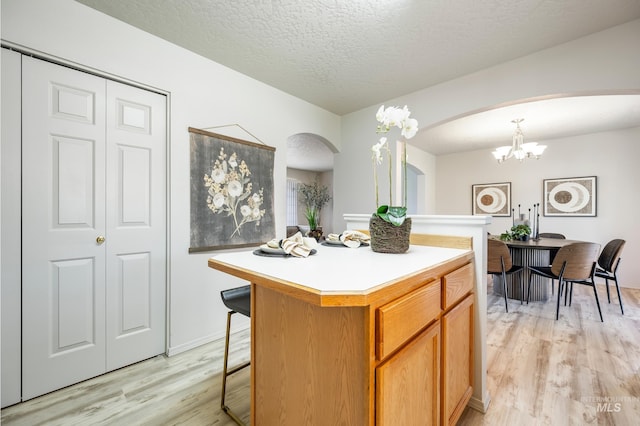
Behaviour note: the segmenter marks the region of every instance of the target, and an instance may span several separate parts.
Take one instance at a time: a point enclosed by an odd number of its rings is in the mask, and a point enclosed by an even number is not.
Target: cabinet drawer
[[[426,285],[379,308],[376,313],[376,327],[377,331],[376,346],[376,352],[378,360],[384,358],[440,315],[441,284],[438,279]]]
[[[448,274],[443,277],[443,284],[444,290],[442,293],[442,307],[445,311],[448,309],[473,290],[474,282],[474,263],[470,263]]]

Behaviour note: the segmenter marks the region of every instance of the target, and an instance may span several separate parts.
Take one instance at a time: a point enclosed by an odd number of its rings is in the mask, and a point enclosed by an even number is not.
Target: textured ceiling
[[[320,172],[328,171],[333,169],[333,157],[334,153],[328,148],[328,144],[321,138],[316,135],[310,134],[297,134],[287,138],[287,166],[291,168]]]
[[[640,0],[134,0],[75,0],[125,22],[337,114],[341,115],[400,96],[636,19],[640,18]],[[582,97],[567,110],[565,100],[548,100],[517,105],[457,119],[432,129],[426,129],[411,142],[435,155],[506,144],[510,140],[514,118],[524,117],[523,129],[526,138],[550,139],[585,133],[640,125],[640,92],[628,97]],[[323,169],[334,154],[319,147],[300,149],[307,159],[296,160],[294,147],[288,150],[289,167]],[[314,156],[325,158],[325,165],[306,166],[310,149]],[[599,116],[602,110],[619,112],[607,114],[607,121]],[[563,122],[553,121],[551,112],[563,117]],[[305,135],[289,143],[304,143]],[[311,138],[311,143],[323,145],[321,141]]]
[[[608,28],[640,17],[640,1],[634,0],[251,0],[77,0],[107,14],[340,115],[356,110]]]

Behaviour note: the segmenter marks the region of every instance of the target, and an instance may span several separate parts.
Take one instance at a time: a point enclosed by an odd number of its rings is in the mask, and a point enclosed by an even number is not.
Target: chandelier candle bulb
[[[536,142],[532,142],[524,143],[524,138],[523,133],[520,127],[520,123],[525,119],[515,119],[511,122],[516,124],[516,129],[513,136],[511,146],[504,146],[496,148],[492,153],[495,159],[500,163],[514,157],[521,162],[526,158],[533,158],[538,159],[547,147],[544,145],[540,145]]]

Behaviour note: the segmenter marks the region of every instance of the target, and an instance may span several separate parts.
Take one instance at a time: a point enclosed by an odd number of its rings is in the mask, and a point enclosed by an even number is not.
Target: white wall
[[[435,200],[436,176],[435,172],[436,156],[407,144],[407,162],[419,170],[422,174],[418,176],[417,189],[421,191],[417,198],[417,210],[416,214],[423,215],[430,215],[435,214]]]
[[[501,64],[386,102],[387,104],[408,105],[412,111],[412,116],[419,120],[421,128],[426,128],[459,115],[519,100],[557,94],[583,94],[630,89],[637,90],[640,86],[640,51],[637,47],[640,36],[640,23],[639,19]],[[419,132],[412,141],[421,139]]]
[[[274,172],[276,231],[278,235],[285,235],[286,137],[300,133],[312,133],[324,137],[340,149],[340,118],[333,114],[111,18],[72,0],[2,0],[2,40],[69,61],[115,76],[157,88],[170,95],[169,130],[170,151],[169,184],[170,205],[169,256],[169,352],[178,352],[224,335],[226,310],[220,301],[219,290],[244,283],[207,267],[207,258],[215,253],[189,254],[189,149],[188,126],[202,128],[238,123],[269,145],[276,147]],[[216,129],[217,133],[225,133],[224,129]],[[248,134],[245,139],[254,141]]]
[[[385,105],[408,106],[423,129],[459,115],[509,102],[546,95],[599,93],[640,88],[640,50],[637,46],[640,35],[640,19],[631,22],[554,47],[395,99],[384,101]],[[631,220],[631,215],[640,209],[640,199],[630,189],[625,197],[618,189],[628,187],[638,172],[630,166],[623,175],[621,165],[638,159],[638,149],[630,141],[628,132],[618,132],[616,136],[591,135],[579,138],[580,144],[591,142],[597,147],[587,151],[590,155],[574,155],[560,149],[560,141],[555,148],[549,140],[543,142],[550,146],[538,165],[523,164],[516,168],[524,176],[517,187],[521,202],[514,196],[514,203],[532,204],[541,200],[541,176],[537,174],[541,165],[551,163],[554,151],[559,162],[545,170],[544,178],[601,175],[607,170],[612,173],[599,178],[600,195],[598,217],[594,219],[581,218],[575,222],[577,231],[592,226],[598,230],[582,234],[566,231],[569,237],[593,240],[604,243],[611,238],[620,237],[628,240],[620,274],[636,282],[623,279],[624,285],[640,287],[640,274],[633,261],[639,254],[632,229],[639,229]],[[334,228],[344,228],[343,213],[372,213],[375,208],[373,178],[357,180],[357,176],[372,176],[370,148],[377,140],[375,114],[378,104],[342,117],[342,149],[335,157],[334,181],[340,183],[334,202]],[[434,167],[435,181],[424,186],[428,197],[435,195],[432,208],[436,214],[470,214],[471,184],[512,180],[512,165],[503,163],[499,173],[487,150],[489,166],[482,166],[485,153],[474,152],[448,157],[436,157],[430,167]],[[558,226],[566,230],[567,218],[543,218],[540,228],[551,231]],[[613,190],[607,196],[616,198],[608,207],[603,200],[606,185]],[[495,218],[492,226],[498,230],[504,228],[508,221]],[[618,208],[612,210],[610,205],[620,206],[623,202],[625,206],[624,213]],[[380,176],[380,186],[386,188],[387,182],[384,176]],[[626,146],[618,150],[611,147],[615,142]],[[420,132],[410,142],[421,141],[422,136]]]
[[[437,163],[437,214],[472,214],[471,184],[512,182],[512,206],[517,210],[520,203],[525,214],[534,203],[543,203],[543,179],[589,176],[597,176],[597,217],[548,217],[540,216],[540,232],[560,232],[570,239],[598,242],[603,246],[611,239],[620,238],[627,240],[619,272],[621,286],[640,288],[640,264],[634,260],[640,258],[640,228],[635,217],[640,209],[637,185],[640,180],[640,143],[640,127],[630,129],[543,141],[548,147],[540,160],[526,160],[521,163],[513,159],[499,165],[488,150],[440,156]],[[512,227],[511,217],[494,217],[488,230],[493,234],[499,234]]]

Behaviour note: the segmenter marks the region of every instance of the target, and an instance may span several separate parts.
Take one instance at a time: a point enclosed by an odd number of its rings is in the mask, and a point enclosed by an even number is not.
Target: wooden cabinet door
[[[455,425],[472,395],[473,377],[473,346],[474,342],[473,329],[473,294],[471,294],[450,311],[442,317],[442,396],[442,425]]]
[[[376,425],[417,425],[421,426],[438,425],[439,421],[440,353],[440,323],[436,322],[413,340],[405,347],[376,369]]]

